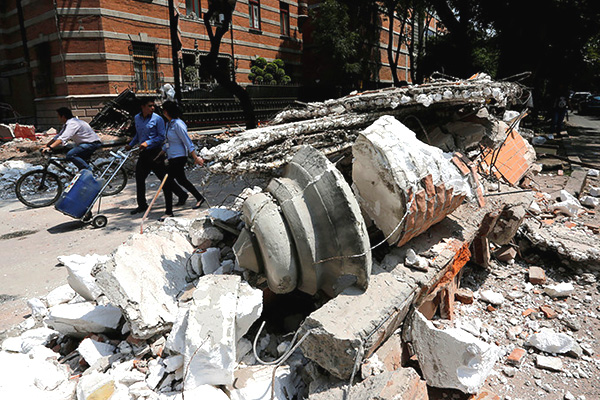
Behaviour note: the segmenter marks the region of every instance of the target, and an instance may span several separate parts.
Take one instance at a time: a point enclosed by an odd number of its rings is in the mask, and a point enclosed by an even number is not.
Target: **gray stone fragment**
[[[545,369],[552,371],[559,372],[563,370],[563,364],[561,359],[557,357],[551,357],[540,355],[536,355],[536,365],[538,368]]]

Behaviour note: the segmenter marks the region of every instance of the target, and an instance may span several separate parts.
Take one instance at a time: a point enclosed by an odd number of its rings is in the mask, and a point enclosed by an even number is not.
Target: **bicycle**
[[[63,157],[43,156],[47,159],[43,168],[30,171],[24,174],[17,180],[15,188],[17,198],[25,205],[32,208],[37,208],[49,206],[57,202],[64,190],[65,182],[71,181],[77,173],[68,169],[66,164],[71,164]],[[101,161],[96,164],[90,160],[95,179],[104,179],[108,178],[109,181],[101,196],[109,196],[118,194],[125,188],[128,179],[124,168],[120,168],[121,166],[119,160],[125,156],[122,152],[115,153],[111,151],[110,153],[112,157],[110,160]],[[51,165],[62,172],[62,177],[57,173],[50,170]]]

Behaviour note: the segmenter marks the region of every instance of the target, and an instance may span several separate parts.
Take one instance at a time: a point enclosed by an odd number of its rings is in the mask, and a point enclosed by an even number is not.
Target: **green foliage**
[[[273,60],[272,62],[267,62],[267,60],[261,57],[259,57],[252,61],[250,70],[252,71],[248,76],[250,81],[256,84],[288,84],[291,82],[291,78],[285,73],[285,63],[280,59]]]

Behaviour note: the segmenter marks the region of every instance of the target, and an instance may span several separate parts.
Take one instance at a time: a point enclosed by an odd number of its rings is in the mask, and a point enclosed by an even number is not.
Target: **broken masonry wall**
[[[382,117],[362,132],[353,147],[354,160],[352,174],[356,194],[362,207],[383,233],[390,244],[402,245],[425,231],[457,208],[466,197],[472,197],[473,193],[468,180],[450,160],[452,156],[444,153],[439,149],[419,141],[414,133],[392,117]]]

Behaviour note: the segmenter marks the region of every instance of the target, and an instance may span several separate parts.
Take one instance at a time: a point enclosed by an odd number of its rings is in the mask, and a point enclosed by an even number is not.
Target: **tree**
[[[290,83],[291,79],[285,72],[285,65],[283,60],[277,59],[269,63],[262,57],[257,57],[251,64],[251,72],[248,76],[253,83],[259,83],[258,80],[262,83],[267,84],[277,84],[284,85]]]
[[[243,110],[246,122],[246,129],[252,129],[257,126],[256,119],[251,99],[247,91],[242,87],[231,79],[231,76],[228,70],[219,68],[217,63],[221,41],[223,36],[229,29],[233,11],[235,8],[236,0],[209,0],[208,4],[209,8],[203,19],[211,44],[210,51],[206,58],[206,67],[209,72],[221,86],[237,97]],[[221,22],[216,25],[214,33],[211,23],[212,17],[219,15]]]

